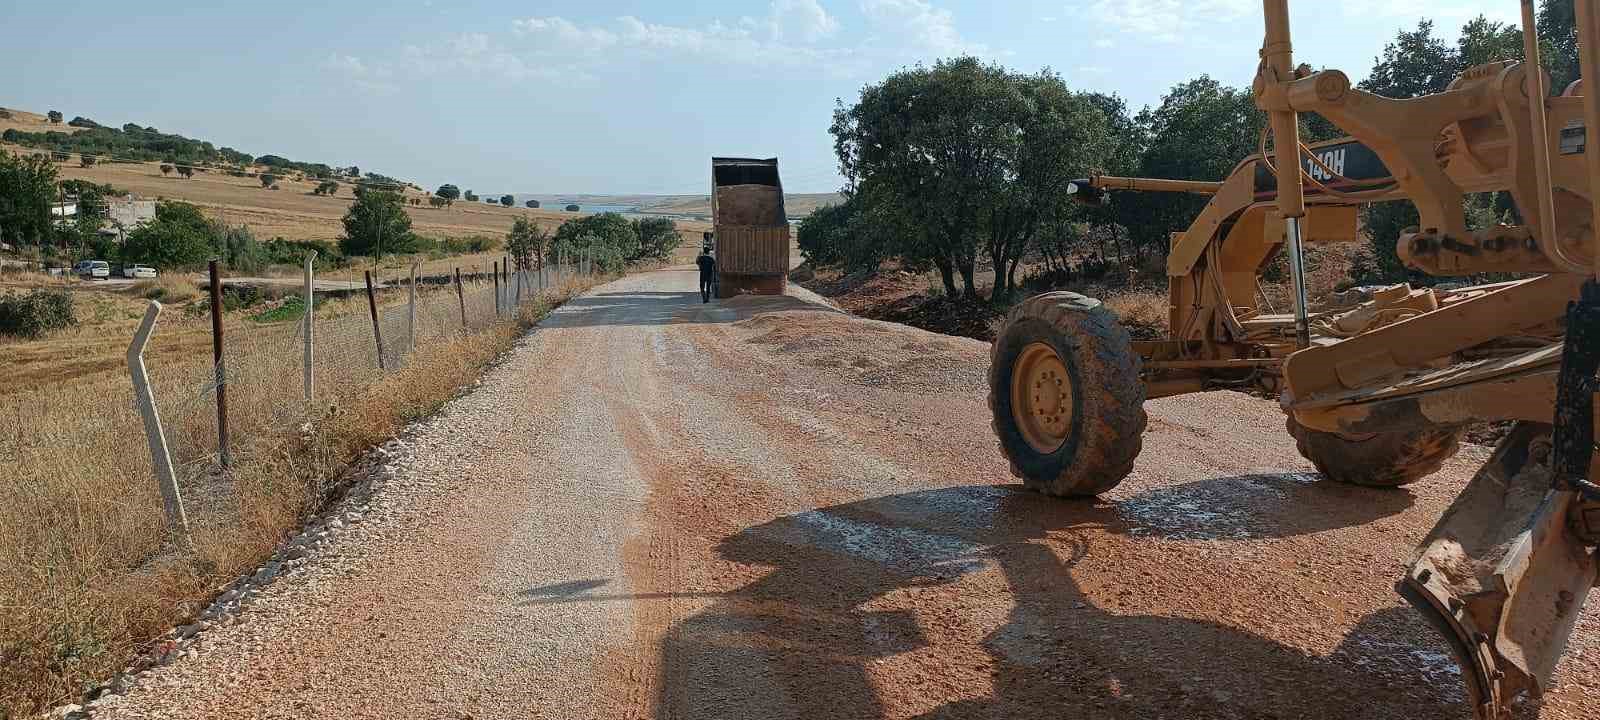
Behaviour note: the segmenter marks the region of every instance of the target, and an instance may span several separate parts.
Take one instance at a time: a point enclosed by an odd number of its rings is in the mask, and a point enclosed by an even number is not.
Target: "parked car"
[[[138,279],[151,279],[156,278],[158,274],[156,268],[146,265],[127,265],[122,268],[122,274],[125,278]]]
[[[74,266],[74,272],[77,276],[93,279],[108,279],[111,275],[109,262],[100,260],[85,260],[78,263]]]

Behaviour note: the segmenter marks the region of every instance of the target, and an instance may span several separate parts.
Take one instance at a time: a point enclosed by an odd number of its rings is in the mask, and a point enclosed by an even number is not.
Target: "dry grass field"
[[[114,163],[82,168],[75,161],[57,164],[62,179],[83,179],[106,184],[149,198],[182,200],[202,207],[207,214],[235,225],[248,225],[261,239],[280,237],[291,240],[336,241],[342,231],[340,220],[353,201],[350,184],[343,184],[335,196],[312,195],[318,181],[280,178],[277,191],[263,188],[256,177],[233,177],[215,169],[199,172],[189,179],[160,173],[159,163]],[[431,208],[424,202],[423,206],[407,206],[416,233],[436,237],[505,236],[516,217],[528,217],[551,230],[579,214],[545,209],[509,208],[478,202],[456,201],[451,208]],[[679,222],[680,229],[691,233],[710,228],[707,223]],[[406,188],[405,197],[425,198],[421,192]],[[14,152],[31,152],[26,148],[4,146]]]
[[[0,132],[10,129],[16,129],[28,132],[60,131],[66,133],[77,133],[78,128],[69,126],[64,123],[51,125],[44,114],[28,112],[8,107],[4,109],[12,116],[8,118],[0,117]]]

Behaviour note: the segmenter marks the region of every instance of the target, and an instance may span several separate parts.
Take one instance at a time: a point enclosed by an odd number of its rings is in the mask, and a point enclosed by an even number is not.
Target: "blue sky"
[[[398,0],[392,3],[215,0],[191,7],[158,1],[13,3],[0,26],[0,106],[83,115],[104,123],[136,122],[250,151],[360,167],[434,186],[445,181],[486,193],[704,193],[710,155],[780,156],[786,188],[793,192],[827,192],[839,186],[827,128],[836,98],[851,100],[863,86],[903,66],[969,52],[1027,72],[1051,66],[1076,88],[1120,93],[1135,108],[1156,102],[1171,85],[1205,72],[1237,86],[1251,81],[1261,35],[1260,5],[1249,0],[1106,0],[992,3],[973,0],[779,0],[676,2]],[[1396,30],[1431,16],[1448,39],[1474,14],[1514,22],[1516,2],[1342,0],[1334,3],[1291,0],[1298,61],[1343,69],[1359,80]]]

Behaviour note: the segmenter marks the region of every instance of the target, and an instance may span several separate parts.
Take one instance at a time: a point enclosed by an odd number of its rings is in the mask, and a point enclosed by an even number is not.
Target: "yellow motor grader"
[[[1092,203],[1117,190],[1199,192],[1211,199],[1187,230],[1173,234],[1166,264],[1170,285],[1170,337],[1134,342],[1098,301],[1063,291],[1026,299],[1010,313],[992,349],[989,401],[1000,446],[1024,485],[1049,495],[1086,496],[1110,490],[1131,471],[1146,423],[1145,399],[1226,388],[1277,392],[1300,451],[1331,481],[1383,487],[1404,485],[1439,469],[1471,422],[1510,419],[1516,425],[1422,543],[1397,589],[1442,630],[1459,658],[1476,716],[1498,719],[1520,698],[1537,698],[1548,684],[1597,576],[1596,546],[1600,541],[1600,490],[1593,482],[1595,375],[1600,362],[1600,197],[1600,152],[1587,149],[1587,127],[1600,126],[1600,93],[1586,92],[1584,79],[1553,94],[1541,66],[1532,3],[1522,0],[1524,60],[1468,68],[1441,93],[1408,99],[1389,99],[1354,88],[1345,73],[1293,65],[1286,0],[1265,0],[1265,41],[1252,91],[1270,121],[1258,154],[1246,158],[1220,183],[1098,176],[1074,184],[1073,192]],[[1302,260],[1304,243],[1356,240],[1359,204],[1402,199],[1415,203],[1421,223],[1399,236],[1397,254],[1411,268],[1436,276],[1494,275],[1515,280],[1444,290],[1396,285],[1343,312],[1313,316],[1308,309]],[[1462,196],[1482,192],[1508,192],[1524,222],[1469,230]],[[1582,78],[1600,77],[1600,0],[1576,1]],[[1289,315],[1263,308],[1258,274],[1282,252],[1288,254],[1294,307]],[[1299,113],[1318,113],[1350,136],[1307,146],[1299,141]]]

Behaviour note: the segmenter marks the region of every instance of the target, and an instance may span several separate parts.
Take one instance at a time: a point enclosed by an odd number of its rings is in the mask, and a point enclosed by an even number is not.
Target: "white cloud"
[[[580,68],[567,61],[541,56],[525,56],[506,47],[486,33],[465,33],[427,44],[406,46],[399,62],[408,73],[432,76],[465,74],[472,77],[492,77],[502,81],[541,80],[582,80],[587,78]]]
[[[963,54],[982,55],[989,53],[985,45],[964,41],[956,27],[953,14],[948,10],[933,7],[931,3],[920,0],[861,0],[861,10],[871,22],[882,29],[910,39],[921,49],[944,55],[959,55]]]
[[[619,42],[616,34],[602,28],[582,28],[570,21],[561,17],[533,17],[512,22],[514,35],[549,43],[547,49],[552,51],[575,50],[586,52],[598,52],[614,46]]]
[[[793,39],[806,43],[815,43],[834,34],[840,28],[837,19],[828,14],[816,0],[773,0],[767,22],[773,39],[780,41]]]
[[[1516,5],[1508,2],[1492,3],[1473,2],[1469,0],[1344,0],[1339,5],[1340,10],[1348,17],[1391,19],[1402,18],[1430,18],[1435,20],[1436,27],[1447,28],[1482,14],[1492,20],[1520,25],[1520,13]]]
[[[1135,34],[1160,42],[1176,42],[1186,39],[1187,33],[1198,25],[1224,22],[1259,13],[1259,5],[1248,0],[1094,0],[1088,8],[1089,15],[1101,24],[1119,32]]]
[[[839,23],[814,0],[773,0],[764,18],[743,17],[731,24],[718,20],[699,27],[656,23],[633,16],[618,17],[611,26],[581,25],[559,17],[533,18],[513,22],[513,34],[536,43],[534,51],[553,55],[562,52],[595,55],[597,50],[641,52],[659,56],[678,56],[741,64],[800,66],[818,65],[830,70],[853,53],[850,49],[821,47],[818,43],[838,31]]]
[[[341,74],[354,85],[363,89],[380,94],[387,94],[399,89],[390,79],[392,74],[388,67],[373,67],[359,57],[333,53],[322,64],[322,68]]]
[[[370,78],[378,68],[394,74],[453,75],[504,80],[589,80],[602,71],[676,59],[716,63],[729,66],[806,68],[837,75],[853,75],[882,62],[903,62],[908,51],[919,56],[992,55],[988,47],[965,40],[957,30],[953,14],[924,0],[858,0],[875,36],[847,43],[830,42],[843,30],[841,22],[817,0],[769,0],[763,15],[718,19],[697,26],[662,23],[633,15],[588,22],[559,16],[535,16],[511,20],[504,33],[465,33],[407,45],[397,57],[381,59],[335,56],[331,61],[350,79]]]

